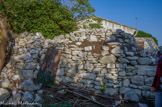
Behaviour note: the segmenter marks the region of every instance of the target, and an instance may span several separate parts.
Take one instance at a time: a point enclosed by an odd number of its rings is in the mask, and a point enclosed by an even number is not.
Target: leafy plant
[[[38,75],[38,79],[41,84],[42,82],[42,86],[44,86],[51,87],[49,86],[53,85],[54,81],[55,81],[53,76],[52,76],[50,71],[48,72],[43,71],[45,70],[40,70],[39,74]]]
[[[89,24],[90,28],[102,28],[101,24],[95,23],[91,23],[93,24]]]
[[[0,35],[0,40],[2,40],[2,35]]]
[[[106,83],[102,83],[104,84],[101,84],[101,92],[104,93],[106,88]]]
[[[97,23],[91,23],[89,24],[90,28],[103,28],[102,25],[101,21],[102,23],[102,19],[98,18],[93,18],[94,21],[97,21]]]
[[[154,42],[155,40],[156,45],[158,45],[158,41],[155,37],[150,34],[143,31],[138,31],[138,35],[137,33],[136,37],[149,37],[153,38]]]
[[[1,17],[6,17],[8,22],[9,23],[11,28],[14,32],[19,33],[26,31],[33,33],[40,32],[47,38],[54,39],[52,38],[58,35],[68,33],[72,31],[76,30],[76,25],[73,13],[70,12],[66,6],[61,5],[61,2],[58,0],[31,0],[33,1],[27,0],[3,0],[5,1],[1,1],[0,6],[1,13]]]

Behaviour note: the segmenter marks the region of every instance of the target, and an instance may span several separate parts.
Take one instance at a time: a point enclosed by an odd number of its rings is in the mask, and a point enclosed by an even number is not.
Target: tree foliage
[[[41,32],[46,38],[52,38],[57,35],[61,34],[68,33],[76,29],[76,25],[75,21],[73,17],[73,14],[69,11],[67,7],[62,5],[61,4],[59,1],[55,0],[44,0],[40,2],[40,0],[31,0],[33,1],[25,0],[4,0],[0,5],[0,10],[2,10],[2,16],[6,16],[7,18],[8,23],[9,23],[12,30],[17,33],[22,33],[20,32],[27,31],[33,33],[37,32]]]
[[[153,38],[154,42],[155,40],[156,45],[158,45],[158,41],[155,37],[150,34],[143,31],[138,31],[138,35],[137,33],[136,37],[149,37]]]
[[[70,12],[74,14],[74,16],[76,19],[80,19],[91,15],[95,12],[95,10],[91,5],[89,1],[90,0],[57,0],[60,1],[62,4],[63,5],[67,6]]]

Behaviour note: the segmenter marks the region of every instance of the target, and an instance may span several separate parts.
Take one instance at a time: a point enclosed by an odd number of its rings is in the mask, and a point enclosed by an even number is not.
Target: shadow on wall
[[[114,34],[111,30],[107,29],[91,29],[93,30],[78,32],[74,32],[69,35],[69,39],[70,38],[74,37],[74,39],[70,39],[71,43],[67,44],[63,51],[60,62],[58,71],[57,72],[56,77],[57,83],[62,82],[68,83],[79,87],[85,87],[89,89],[94,90],[99,93],[101,93],[103,86],[104,88],[104,93],[109,95],[120,94],[118,93],[123,94],[127,91],[131,89],[129,87],[131,80],[130,81],[131,76],[132,76],[136,74],[136,72],[132,72],[136,69],[134,66],[137,65],[138,56],[137,58],[136,55],[140,50],[137,46],[136,42],[133,35],[128,34],[123,31],[119,29]],[[86,38],[82,40],[81,38]],[[75,39],[76,37],[77,39],[76,41]],[[96,49],[96,47],[100,47]]]

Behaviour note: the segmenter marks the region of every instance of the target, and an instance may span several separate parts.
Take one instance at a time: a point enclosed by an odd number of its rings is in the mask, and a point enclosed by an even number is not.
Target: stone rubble
[[[121,30],[117,30],[116,32],[112,32],[108,29],[94,29],[90,30],[86,29],[87,30],[77,31],[71,32],[70,34],[62,35],[58,36],[51,40],[43,37],[41,33],[36,33],[36,35],[25,32],[18,36],[15,40],[15,46],[12,48],[14,49],[10,60],[6,66],[3,69],[0,76],[2,81],[1,83],[3,88],[0,89],[0,101],[12,96],[10,96],[9,92],[4,88],[8,88],[13,91],[16,90],[21,90],[21,95],[16,91],[12,97],[16,100],[33,102],[32,101],[39,102],[40,98],[39,94],[41,94],[41,85],[34,84],[33,79],[37,78],[37,74],[45,57],[45,53],[49,47],[54,46],[58,49],[62,51],[62,55],[60,60],[58,69],[56,75],[56,83],[63,82],[78,86],[79,87],[86,87],[93,90],[97,92],[101,92],[101,86],[106,82],[106,88],[104,93],[108,95],[120,94],[120,95],[124,94],[127,98],[128,91],[134,91],[138,94],[134,100],[135,101],[139,101],[138,98],[142,96],[154,96],[150,92],[150,87],[154,76],[156,71],[156,67],[153,62],[151,58],[143,54],[141,49],[137,45],[135,41],[134,36],[126,33]],[[3,92],[5,95],[4,97]]]

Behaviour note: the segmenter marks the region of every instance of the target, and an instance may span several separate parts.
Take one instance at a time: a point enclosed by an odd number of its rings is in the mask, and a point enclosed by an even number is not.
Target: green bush
[[[2,13],[1,12],[1,17],[6,17],[8,22],[9,23],[11,28],[14,32],[19,33],[26,31],[30,32],[31,33],[41,32],[45,37],[46,38],[51,38],[51,39],[57,35],[68,33],[72,31],[76,30],[76,25],[75,20],[73,17],[73,13],[70,12],[66,6],[61,5],[61,3],[57,0],[42,0],[40,3],[40,0],[4,0],[0,5],[0,9]]]
[[[102,23],[102,19],[98,18],[94,18],[92,19],[98,23],[91,23],[89,24],[90,28],[103,28],[102,25],[101,21]]]
[[[137,33],[136,37],[149,37],[153,38],[154,42],[155,40],[156,45],[158,45],[158,41],[155,37],[150,34],[143,31],[138,31],[138,35]]]

